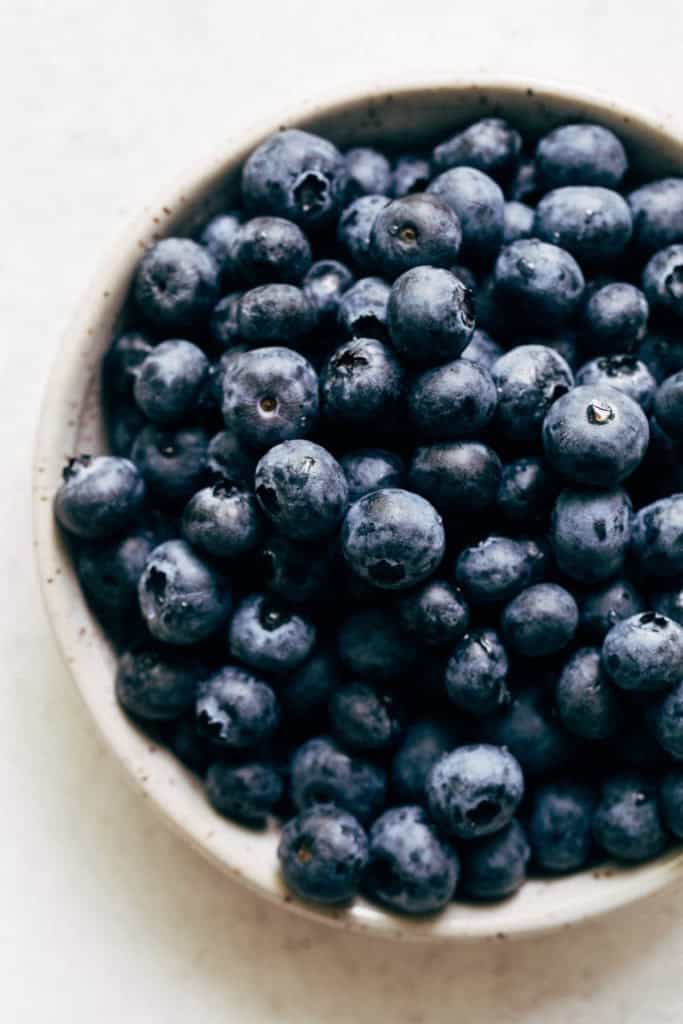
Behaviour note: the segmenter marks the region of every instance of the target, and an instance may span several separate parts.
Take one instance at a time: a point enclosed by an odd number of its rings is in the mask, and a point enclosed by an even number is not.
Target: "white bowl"
[[[173,756],[139,731],[121,711],[114,697],[115,653],[85,602],[51,509],[65,457],[81,451],[104,451],[98,372],[101,358],[120,320],[132,273],[146,245],[165,234],[190,232],[216,212],[229,206],[238,184],[238,171],[244,159],[263,138],[284,123],[320,132],[343,146],[372,143],[404,146],[406,150],[447,136],[461,124],[487,114],[507,115],[522,129],[536,135],[567,119],[593,119],[614,129],[625,142],[633,167],[652,176],[683,172],[683,140],[643,117],[610,102],[563,89],[516,82],[485,81],[476,83],[434,84],[367,91],[278,119],[235,145],[226,145],[216,158],[190,173],[175,190],[169,190],[128,229],[101,268],[81,302],[60,349],[44,400],[34,469],[36,549],[42,589],[56,638],[81,694],[100,731],[133,780],[179,833],[227,874],[267,898],[313,918],[350,929],[403,939],[464,940],[519,936],[572,924],[651,894],[683,875],[683,855],[674,848],[651,863],[629,868],[608,864],[564,878],[529,881],[517,895],[500,903],[477,905],[455,902],[438,917],[411,921],[384,911],[359,898],[350,909],[326,910],[303,904],[287,893],[278,874],[276,854],[277,832],[256,833],[224,819],[211,810],[198,780]]]

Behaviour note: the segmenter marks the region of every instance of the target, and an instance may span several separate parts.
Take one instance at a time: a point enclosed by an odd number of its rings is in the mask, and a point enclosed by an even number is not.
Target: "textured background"
[[[681,0],[656,0],[648,4],[593,0],[554,5],[542,0],[315,2],[145,0],[93,3],[88,0],[0,0],[0,123],[2,127],[0,413],[3,451],[0,530],[0,662],[3,672],[0,703],[0,999],[7,1024],[162,1022],[269,1022],[509,1024],[664,1024],[681,1021],[680,966],[683,953],[683,891],[671,892],[594,924],[538,941],[471,947],[403,947],[341,935],[266,906],[220,877],[154,818],[98,743],[56,652],[40,603],[31,557],[29,492],[31,447],[41,393],[64,326],[97,262],[119,228],[172,176],[257,118],[359,79],[479,72],[554,79],[605,92],[683,127],[680,51],[683,21]]]

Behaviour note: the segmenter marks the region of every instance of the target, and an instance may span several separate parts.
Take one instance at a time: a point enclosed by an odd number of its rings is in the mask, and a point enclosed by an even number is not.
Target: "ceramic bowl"
[[[593,119],[614,129],[624,141],[635,170],[654,176],[683,172],[683,140],[641,115],[623,109],[616,103],[562,88],[515,82],[481,81],[371,89],[310,107],[289,117],[279,117],[247,137],[226,142],[214,159],[188,174],[176,188],[167,190],[122,236],[85,295],[60,347],[43,405],[35,465],[35,532],[39,572],[47,609],[61,651],[96,725],[132,780],[180,834],[225,873],[262,896],[323,922],[394,938],[434,940],[470,940],[518,936],[572,924],[651,894],[683,875],[683,854],[673,849],[655,861],[631,869],[609,864],[565,878],[529,881],[514,898],[487,906],[455,902],[439,917],[411,921],[385,912],[359,898],[349,910],[323,910],[302,904],[288,895],[277,872],[277,830],[255,833],[218,816],[208,804],[200,783],[171,755],[138,730],[121,711],[114,697],[115,654],[84,601],[61,535],[53,520],[52,499],[66,456],[82,451],[102,451],[105,447],[99,395],[99,363],[122,316],[134,268],[147,244],[166,234],[191,232],[214,213],[229,206],[238,186],[240,164],[261,139],[283,124],[306,128],[330,137],[342,147],[372,143],[406,150],[441,139],[468,121],[493,113],[508,117],[525,132],[536,136],[569,119]]]

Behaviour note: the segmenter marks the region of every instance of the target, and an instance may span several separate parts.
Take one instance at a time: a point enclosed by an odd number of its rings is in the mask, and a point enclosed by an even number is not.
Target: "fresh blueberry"
[[[310,655],[316,641],[316,630],[314,625],[300,614],[264,594],[252,594],[242,600],[236,609],[230,623],[228,632],[230,651],[235,658],[253,669],[275,674],[285,673],[300,666]]]
[[[203,385],[207,376],[209,365],[207,358],[197,346],[185,340],[175,339],[158,344],[138,367],[134,388],[135,400],[146,417],[156,424],[167,426],[181,422],[193,414]]]
[[[390,192],[393,197],[400,198],[411,193],[422,192],[427,188],[431,175],[431,168],[428,160],[420,156],[404,155],[397,159],[393,171]]]
[[[320,391],[323,417],[332,425],[369,424],[391,418],[395,412],[403,391],[404,371],[393,351],[377,339],[358,337],[344,343],[331,354],[320,375]]]
[[[683,770],[676,769],[669,772],[662,780],[660,786],[660,808],[663,819],[670,831],[679,838],[683,838]]]
[[[464,549],[457,558],[455,569],[456,580],[463,589],[467,598],[477,604],[489,604],[509,601],[529,585],[542,579],[545,570],[546,554],[543,548],[536,542],[491,535],[476,545]]]
[[[502,613],[501,626],[508,649],[526,657],[540,657],[556,653],[566,647],[573,638],[577,628],[579,615],[576,602],[567,589],[553,583],[540,583],[525,589],[507,604]]]
[[[524,780],[519,763],[509,751],[501,747],[478,743],[459,747],[439,759],[430,772],[427,783],[427,797],[430,811],[437,824],[447,833],[462,839],[473,839],[494,833],[503,828],[512,819],[524,793]]]
[[[558,679],[555,696],[558,713],[564,727],[574,735],[584,739],[603,739],[615,734],[621,723],[617,695],[601,666],[600,650],[596,647],[584,647],[576,651],[569,659],[563,668]]]
[[[536,439],[540,434],[544,418],[554,402],[567,393],[573,386],[573,377],[570,367],[562,357],[546,346],[533,344],[517,346],[499,358],[490,370],[498,392],[498,400],[494,424],[502,436],[518,441],[528,441]]]
[[[460,873],[459,859],[453,847],[439,836],[422,807],[410,805],[388,809],[373,825],[369,837],[369,857],[362,887],[370,897],[392,910],[411,915],[434,913],[444,908],[453,898]]]
[[[167,329],[176,329],[195,325],[204,321],[218,300],[219,294],[219,267],[208,249],[186,238],[166,238],[156,243],[147,250],[139,264],[133,285],[135,301],[142,315],[154,326]]]
[[[505,648],[497,632],[492,629],[483,629],[467,633],[456,645],[447,664],[445,678],[446,692],[452,703],[462,710],[474,715],[486,715],[498,710],[508,702],[509,694],[507,686],[508,660]]]
[[[232,601],[229,583],[219,571],[199,557],[185,541],[171,540],[158,545],[150,554],[138,584],[138,594],[141,612],[151,635],[164,642],[175,645],[189,645],[206,639],[224,622],[230,613]]]
[[[61,525],[69,532],[83,538],[93,539],[110,537],[126,528],[141,512],[145,498],[145,482],[137,466],[130,460],[116,456],[98,456],[82,455],[69,460],[62,472],[62,481],[55,495],[54,504],[55,514]]]
[[[662,383],[666,378],[683,369],[683,339],[679,341],[675,337],[659,334],[647,334],[638,347],[637,354],[640,360],[646,364],[658,384]]]
[[[552,329],[566,322],[579,307],[584,292],[584,277],[578,264],[572,255],[564,249],[539,239],[522,239],[504,247],[497,259],[494,272],[495,299],[499,305],[499,313],[513,324],[523,327],[540,327],[544,330]]]
[[[331,221],[340,209],[346,192],[348,177],[343,157],[332,143],[316,135],[296,129],[285,129],[270,136],[254,150],[245,162],[242,171],[242,196],[248,209],[290,219],[304,227],[317,227]]]
[[[332,694],[329,707],[329,716],[333,731],[337,739],[346,749],[359,752],[378,752],[395,747],[400,739],[403,727],[403,715],[396,698],[392,695],[364,682],[352,682],[341,687]]]
[[[683,494],[675,494],[640,509],[633,520],[632,541],[633,551],[640,568],[645,574],[661,577],[674,577],[683,572]]]
[[[619,860],[634,862],[650,859],[661,853],[666,844],[666,837],[661,823],[657,800],[656,785],[645,775],[635,772],[625,773],[608,777],[603,783],[600,798],[595,809],[593,820],[593,836],[598,845],[610,855]]]
[[[489,742],[507,748],[518,760],[526,774],[533,777],[547,776],[561,769],[568,759],[572,751],[570,737],[558,723],[548,687],[544,684],[542,688],[533,686],[516,691],[510,703],[501,713],[483,718],[481,725],[481,732]]]
[[[543,426],[543,442],[547,458],[553,468],[563,476],[579,484],[600,487],[613,487],[631,475],[643,459],[649,442],[649,430],[648,421],[638,403],[624,393],[609,385],[584,385],[575,388],[552,405],[546,416]]]
[[[345,334],[350,337],[376,338],[383,341],[387,336],[387,310],[390,292],[389,285],[379,277],[366,277],[359,280],[344,292],[339,302],[338,311],[338,321]]]
[[[594,590],[588,591],[579,597],[580,628],[587,637],[595,641],[602,641],[609,630],[618,622],[646,610],[645,601],[633,584],[627,579],[617,578]],[[668,614],[664,609],[657,608],[655,603],[656,609]]]
[[[647,327],[649,312],[649,305],[642,291],[632,284],[620,282],[611,282],[593,291],[588,298],[582,312],[582,343],[587,350],[598,355],[610,355],[631,351],[644,337]]]
[[[392,343],[401,356],[411,363],[427,366],[441,363],[457,358],[469,344],[474,328],[474,311],[471,293],[459,279],[447,269],[431,266],[418,266],[403,273],[393,285],[388,301],[388,324]]]
[[[349,501],[353,502],[366,494],[378,489],[400,487],[404,482],[406,471],[404,460],[396,453],[377,448],[365,448],[348,453],[339,460],[347,480]]]
[[[683,587],[676,587],[676,589],[659,591],[651,596],[651,601],[653,609],[683,626]],[[642,606],[634,610],[634,612],[644,610],[644,604]]]
[[[444,515],[462,512],[475,512],[494,505],[500,483],[502,466],[499,458],[492,448],[480,442],[470,441],[439,442],[428,446],[417,447],[409,471],[409,483],[412,489],[426,498]]]
[[[502,245],[504,232],[504,196],[501,188],[490,176],[471,166],[458,166],[437,176],[428,187],[427,193],[435,196],[447,204],[457,216],[462,230],[462,255],[476,264],[490,261]]]
[[[463,358],[478,365],[489,371],[498,358],[503,355],[503,348],[484,330],[480,327],[475,327],[467,346],[462,353]]]
[[[432,767],[441,756],[455,747],[454,731],[441,721],[429,719],[420,719],[415,721],[407,728],[400,745],[393,757],[391,776],[393,787],[400,801],[424,803],[427,778]]]
[[[369,147],[356,147],[347,151],[344,155],[348,177],[347,198],[356,198],[362,195],[377,194],[388,194],[391,186],[392,173],[390,164],[386,157],[378,151]]]
[[[318,415],[319,400],[317,375],[311,364],[301,355],[288,348],[273,346],[239,354],[227,367],[224,378],[223,414],[226,424],[247,446],[263,450],[286,440],[307,435],[312,429]]]
[[[495,271],[491,271],[478,281],[473,292],[477,327],[498,339],[507,337],[517,329],[509,311],[501,304],[496,290]]]
[[[605,638],[602,649],[602,664],[608,674],[620,689],[648,693],[671,687],[683,677],[683,626],[657,612],[645,612],[633,616],[614,625]]]
[[[296,543],[274,532],[262,546],[259,553],[259,561],[263,582],[267,589],[291,604],[300,604],[324,597],[330,586],[330,559],[326,550]]]
[[[580,870],[588,862],[592,848],[592,822],[594,803],[594,795],[588,786],[570,782],[561,782],[542,785],[534,793],[529,826],[529,837],[534,861],[544,871],[557,874]]]
[[[467,359],[460,359],[429,370],[416,377],[409,390],[408,405],[411,418],[420,436],[435,440],[449,440],[477,435],[483,432],[493,417],[497,401],[496,386],[488,370]]]
[[[665,695],[650,711],[650,723],[655,737],[664,751],[671,757],[677,761],[683,761],[683,681],[679,681],[670,692]]]
[[[600,386],[607,385],[621,391],[637,402],[646,413],[650,410],[657,385],[655,380],[646,365],[634,356],[629,354],[601,356],[583,365],[576,376],[576,384],[582,386]]]
[[[662,382],[657,391],[654,401],[654,412],[658,422],[669,436],[677,440],[683,440],[683,372],[679,371]]]
[[[280,694],[286,727],[299,733],[303,731],[309,734],[318,730],[325,723],[329,699],[340,683],[340,670],[337,662],[330,654],[324,651],[315,653],[289,676]]]
[[[255,746],[269,739],[278,727],[280,716],[279,703],[271,687],[240,667],[227,665],[200,684],[195,710],[198,731],[216,746],[239,750]]]
[[[182,525],[183,534],[188,541],[205,553],[220,558],[233,558],[255,547],[261,538],[263,530],[261,514],[253,494],[225,481],[221,481],[201,490],[194,495],[184,510]]]
[[[521,136],[507,121],[497,117],[489,117],[477,121],[436,147],[433,153],[433,161],[437,171],[444,171],[453,167],[466,166],[476,168],[490,175],[497,180],[505,180],[510,178],[516,170],[522,146]]]
[[[206,777],[206,791],[209,802],[216,811],[241,823],[254,827],[264,827],[267,819],[281,799],[284,787],[280,774],[272,765],[260,762],[250,762],[237,766],[218,761],[211,764],[208,769]]]
[[[614,133],[601,125],[583,123],[565,125],[552,130],[539,141],[535,155],[536,170],[539,178],[546,189],[573,185],[615,188],[619,186],[628,168],[628,161],[623,145]]]
[[[351,270],[344,264],[336,260],[327,259],[314,262],[304,277],[302,286],[304,293],[311,304],[316,311],[319,322],[334,322],[337,318],[340,300],[343,293],[348,290],[354,282],[354,276]]]
[[[195,659],[162,652],[151,647],[138,650],[128,650],[119,659],[115,683],[116,696],[122,706],[133,715],[146,721],[160,721],[177,719],[194,705],[200,680],[206,676],[205,668]]]
[[[216,216],[207,224],[200,236],[199,241],[208,251],[215,261],[224,284],[228,283],[233,280],[236,275],[233,248],[243,217],[242,212],[234,210],[230,212]]]
[[[362,271],[372,271],[374,267],[374,260],[371,254],[371,234],[378,213],[389,204],[390,199],[382,194],[360,196],[344,208],[338,222],[337,231],[337,240],[356,268]]]
[[[629,206],[620,194],[609,189],[591,186],[567,186],[550,191],[540,202],[536,210],[534,222],[534,233],[536,237],[559,246],[573,255],[580,263],[592,266],[611,264],[623,253],[630,240],[632,232],[632,220]]]
[[[260,460],[256,467],[255,482],[256,495],[263,510],[280,532],[295,540],[309,541],[325,537],[336,530],[346,510],[348,490],[345,476],[339,464],[326,449],[309,441],[298,440],[284,442],[270,449]]]
[[[123,613],[135,608],[137,604],[137,584],[146,562],[156,543],[153,533],[148,530],[140,529],[127,536],[85,545],[78,551],[76,558],[77,573],[82,587],[95,608],[104,612]]]
[[[654,253],[645,267],[642,279],[643,289],[651,308],[670,314],[683,321],[683,244],[673,244]]]
[[[251,289],[243,294],[239,305],[238,320],[240,336],[249,342],[258,344],[271,343],[286,339],[290,342],[312,332],[316,322],[316,314],[314,308],[303,291],[294,285],[288,284],[265,284]]]
[[[135,382],[140,365],[152,351],[152,344],[147,336],[139,330],[130,330],[118,336],[111,345],[104,358],[102,368],[102,381],[103,389],[108,396],[120,399],[132,399]]]
[[[683,237],[683,177],[671,177],[648,183],[630,193],[628,199],[632,211],[634,227],[634,243],[642,252],[652,253],[674,243],[680,242]]]
[[[260,216],[249,220],[239,227],[233,245],[233,259],[240,276],[253,285],[277,282],[293,284],[300,283],[311,266],[312,260],[311,248],[307,238],[299,226],[291,221],[280,217]]]
[[[433,579],[406,593],[398,600],[398,613],[402,627],[419,643],[432,647],[444,647],[453,643],[466,632],[469,622],[469,609],[461,592],[445,580]]]
[[[207,464],[210,475],[219,480],[224,480],[239,486],[246,487],[252,483],[256,464],[256,458],[253,453],[244,447],[233,432],[228,430],[223,430],[216,434],[211,440],[208,446]]]
[[[393,200],[385,207],[379,210],[372,226],[370,242],[370,257],[378,271],[392,280],[407,270],[425,264],[434,267],[449,267],[456,261],[462,238],[462,231],[458,217],[442,199],[428,193],[415,193]]]
[[[507,826],[494,834],[466,844],[461,850],[462,874],[461,886],[463,893],[472,899],[484,901],[500,900],[511,895],[519,889],[526,880],[527,866],[531,853],[526,834],[514,818]]]
[[[326,737],[318,737],[308,741],[296,750],[291,760],[291,794],[294,805],[300,812],[312,805],[330,802],[354,815],[362,822],[370,821],[379,814],[385,802],[387,781],[385,772],[379,765],[344,752],[334,741]]]
[[[157,500],[172,503],[184,502],[205,483],[208,471],[208,452],[209,438],[204,428],[188,427],[169,432],[151,424],[142,429],[133,445],[131,455],[150,490]]]
[[[519,240],[532,237],[534,224],[534,209],[521,201],[512,200],[505,203],[503,214],[503,244],[507,245]]]
[[[546,462],[542,457],[528,456],[516,460],[503,467],[496,503],[498,511],[510,527],[526,530],[546,522],[549,518],[557,492],[557,486]]]
[[[442,560],[445,548],[445,533],[442,519],[432,505],[419,495],[400,489],[388,488],[369,493],[350,506],[342,527],[342,540],[344,557],[354,572],[375,586],[384,589],[403,589],[416,585],[434,572]]]
[[[311,807],[286,823],[282,831],[278,848],[278,856],[283,876],[288,888],[303,899],[323,904],[340,904],[349,902],[356,894],[368,857],[368,842],[365,832],[354,816],[329,804]]]
[[[222,297],[212,311],[210,323],[211,336],[220,348],[228,351],[239,342],[239,307],[244,292],[236,291]]]
[[[391,612],[378,608],[357,610],[342,622],[339,629],[337,641],[339,657],[350,672],[355,676],[372,680],[388,681],[404,673],[416,661],[417,653],[413,640],[409,637],[404,636],[399,622]]]
[[[555,503],[552,517],[551,540],[556,561],[560,569],[570,577],[582,583],[593,584],[614,576],[623,568],[630,541],[632,505],[625,491],[617,489],[611,491],[563,490]]]

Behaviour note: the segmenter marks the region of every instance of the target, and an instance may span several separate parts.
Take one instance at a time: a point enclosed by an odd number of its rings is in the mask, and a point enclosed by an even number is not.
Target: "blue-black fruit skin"
[[[644,363],[631,354],[616,354],[607,356],[601,356],[583,365],[576,375],[576,386],[596,386],[607,385],[621,391],[640,405],[644,412],[648,413],[652,404],[657,386],[654,377]]]
[[[432,767],[441,756],[454,748],[456,744],[454,731],[451,727],[436,719],[418,719],[408,726],[404,734],[400,745],[393,756],[391,771],[391,779],[393,790],[401,802],[424,804],[426,797],[426,786],[427,778]]]
[[[147,250],[138,266],[133,285],[134,297],[138,308],[147,321],[154,326],[166,330],[175,330],[203,323],[219,298],[219,268],[209,250],[189,239],[169,237],[161,240]]]
[[[534,209],[526,203],[514,200],[505,202],[503,213],[503,231],[502,244],[508,245],[521,239],[532,237],[534,224]]]
[[[455,577],[468,599],[477,604],[493,604],[510,600],[529,585],[542,579],[545,571],[546,555],[541,546],[534,541],[519,540],[502,536],[492,535],[476,545],[464,549],[457,558],[455,568]]]
[[[232,656],[255,670],[279,675],[295,669],[307,659],[313,650],[316,638],[316,627],[300,613],[290,610],[263,594],[252,594],[242,600],[235,610],[228,629],[229,648]]]
[[[655,253],[644,268],[642,278],[643,289],[651,308],[671,315],[679,321],[683,320],[683,244],[671,244]]]
[[[496,499],[497,510],[508,525],[516,530],[527,530],[545,523],[549,519],[554,501],[557,494],[557,483],[545,460],[537,456],[526,456],[518,459],[504,466]]]
[[[498,358],[503,355],[503,349],[493,337],[480,327],[475,327],[467,346],[462,353],[462,358],[472,362],[489,371]]]
[[[262,538],[264,526],[261,513],[253,493],[224,482],[220,482],[196,492],[184,510],[182,527],[185,538],[202,551],[217,558],[234,558],[254,548]]]
[[[414,590],[406,592],[399,600],[397,607],[401,625],[417,643],[431,647],[446,647],[460,638],[466,631],[469,624],[469,609],[462,592],[444,579],[431,579]]]
[[[347,507],[348,488],[342,468],[326,448],[306,440],[289,440],[273,447],[260,459],[255,471],[255,489],[257,498],[265,514],[282,533],[294,540],[313,541],[329,535],[338,528]]]
[[[370,607],[357,610],[341,622],[337,635],[337,649],[340,660],[354,677],[377,681],[389,681],[407,672],[417,659],[417,647],[413,638],[406,636],[396,615],[388,609]]]
[[[385,770],[378,764],[349,754],[342,750],[335,741],[327,737],[316,737],[308,741],[294,751],[291,762],[291,796],[295,807],[300,811],[312,805],[330,802],[354,815],[363,823],[373,820],[381,811],[386,800],[387,780]]]
[[[258,556],[259,575],[266,589],[292,605],[299,605],[325,597],[330,592],[332,563],[329,552],[323,547],[297,543],[277,533],[272,533],[259,549]]]
[[[54,511],[59,522],[68,532],[85,539],[96,539],[110,537],[120,532],[132,522],[142,511],[146,493],[145,482],[137,465],[131,460],[117,456],[102,455],[98,456],[82,455],[69,460],[62,473],[62,480],[54,499]]]
[[[241,225],[236,235],[233,248],[233,258],[240,276],[250,284],[284,283],[299,284],[311,266],[312,256],[310,244],[300,227],[291,221],[280,217],[255,217]]]
[[[632,232],[632,219],[629,206],[619,193],[609,189],[591,186],[567,186],[553,190],[546,194],[536,208],[533,233],[538,238],[559,246],[572,254],[583,266],[608,266],[620,257],[629,243]]]
[[[272,737],[278,726],[280,718],[279,702],[270,686],[244,669],[233,665],[226,665],[200,684],[195,705],[195,714],[198,731],[217,748],[240,750],[252,748]]]
[[[683,177],[671,177],[651,182],[631,192],[627,197],[633,214],[634,232],[633,239],[636,247],[645,254],[650,254],[667,246],[681,241],[683,237]]]
[[[633,284],[622,282],[611,282],[591,292],[581,313],[582,343],[586,351],[597,356],[617,355],[631,351],[644,339],[649,317],[649,304],[643,292]]]
[[[163,342],[153,349],[138,369],[134,389],[136,403],[149,420],[162,426],[168,426],[179,423],[192,416],[209,369],[208,357],[195,345],[180,338]]]
[[[347,424],[364,424],[390,417],[395,412],[403,391],[405,375],[402,366],[391,349],[375,338],[354,338],[338,347],[329,357],[320,376],[320,392],[323,418],[333,426]]]
[[[665,775],[660,784],[660,802],[661,814],[668,829],[678,838],[683,838],[683,769],[673,769]]]
[[[473,167],[460,166],[450,169],[437,176],[428,187],[427,193],[436,196],[445,202],[457,216],[462,229],[462,253],[474,263],[487,263],[493,258],[503,243],[505,199],[501,188],[491,177]]]
[[[112,454],[124,457],[130,457],[134,441],[147,422],[145,418],[136,405],[131,402],[126,402],[110,406],[107,411],[107,436]]]
[[[411,193],[425,191],[431,177],[431,167],[428,159],[420,156],[406,155],[399,157],[396,161],[392,174],[390,193],[393,198],[400,198]]]
[[[512,819],[524,793],[524,779],[519,763],[507,749],[487,744],[479,743],[458,747],[438,760],[430,772],[427,783],[427,799],[430,812],[436,823],[447,834],[462,839],[472,839],[492,834],[501,829]]]
[[[555,693],[556,705],[561,722],[570,733],[586,740],[599,740],[614,735],[621,724],[619,697],[601,664],[600,649],[596,647],[583,647],[574,652],[566,662],[558,678]]]
[[[554,403],[571,389],[574,383],[572,371],[562,356],[547,346],[536,344],[529,344],[516,347],[499,358],[492,366],[491,373],[498,392],[498,399],[493,427],[503,436],[518,441],[530,441],[538,439],[541,433],[544,418]]]
[[[651,724],[655,737],[664,751],[672,758],[677,761],[683,761],[683,681],[681,681],[655,705],[652,710]]]
[[[592,820],[595,797],[590,787],[575,782],[559,782],[542,785],[534,793],[529,826],[529,837],[534,861],[539,868],[549,873],[560,874],[579,870],[587,864],[592,851]]]
[[[131,399],[139,367],[152,350],[152,343],[147,335],[139,330],[128,330],[117,337],[112,343],[103,360],[102,369],[102,382],[103,390],[108,397],[119,399]]]
[[[199,684],[205,670],[195,658],[180,656],[172,653],[162,653],[150,647],[139,650],[130,650],[123,653],[119,660],[115,683],[116,696],[123,707],[132,714],[146,721],[161,721],[177,719],[191,708],[195,701]]]
[[[209,436],[202,427],[181,427],[176,430],[165,430],[150,424],[140,431],[133,444],[131,456],[141,472],[152,495],[159,502],[173,505],[187,501],[206,481],[208,474],[208,454]]]
[[[497,390],[491,374],[481,366],[464,358],[424,372],[413,381],[408,392],[408,407],[411,418],[419,436],[432,440],[452,440],[479,435],[486,429],[494,414],[497,402]]]
[[[516,690],[511,701],[500,714],[483,718],[481,725],[482,732],[488,742],[506,747],[517,758],[527,777],[536,778],[553,774],[564,767],[572,754],[573,746],[571,738],[556,719],[551,695],[544,689],[531,687]]]
[[[299,731],[305,728],[309,733],[319,731],[321,720],[325,721],[329,700],[334,690],[339,686],[341,678],[341,669],[336,659],[328,652],[318,650],[290,675],[280,691],[285,727]]]
[[[683,440],[683,372],[679,372],[669,377],[662,382],[657,390],[654,400],[654,413],[662,429],[672,438],[676,440]]]
[[[344,292],[339,302],[337,318],[339,325],[346,336],[351,338],[368,337],[386,340],[388,333],[387,322],[390,287],[381,277],[362,277]]]
[[[525,883],[527,875],[527,864],[532,854],[526,834],[517,820],[513,819],[507,826],[493,835],[467,843],[460,850],[462,870],[461,887],[463,894],[476,901],[496,901],[510,896]]]
[[[254,761],[237,766],[217,760],[209,766],[206,776],[206,793],[211,806],[221,814],[252,827],[263,827],[283,796],[284,787],[280,773],[270,764]]]
[[[131,610],[137,606],[137,584],[149,556],[157,542],[151,530],[139,529],[121,538],[86,544],[79,549],[76,555],[76,566],[79,580],[87,596],[96,609],[104,612],[123,613]]]
[[[318,903],[331,905],[348,903],[356,894],[368,857],[368,843],[366,834],[354,816],[330,804],[323,804],[303,811],[284,825],[278,848],[278,856],[283,877],[289,889],[302,899]]]
[[[197,732],[193,713],[183,716],[175,721],[168,740],[170,749],[183,765],[198,775],[204,776],[214,754],[208,741]]]
[[[656,612],[644,612],[616,624],[605,637],[602,648],[602,663],[606,672],[620,689],[648,693],[670,688],[683,677],[683,626]]]
[[[391,165],[383,153],[369,147],[355,147],[345,152],[344,156],[348,177],[348,182],[346,194],[347,199],[370,194],[388,194],[391,188],[392,178]]]
[[[406,474],[406,465],[401,456],[388,450],[376,448],[357,449],[342,456],[339,461],[347,480],[349,502],[353,502],[371,491],[384,488],[399,488],[403,485]]]
[[[241,211],[234,210],[214,217],[206,226],[199,237],[200,243],[206,248],[215,261],[224,286],[232,282],[236,275],[236,270],[234,258],[234,244],[241,224],[243,220],[243,215]]]
[[[338,313],[339,303],[342,295],[354,283],[355,277],[350,268],[340,261],[332,259],[317,260],[312,264],[304,277],[302,286],[304,293],[316,311],[319,323],[334,323]]]
[[[509,701],[509,692],[507,684],[509,664],[506,650],[498,633],[494,629],[487,628],[466,633],[458,642],[453,650],[447,663],[445,675],[445,687],[448,698],[455,706],[471,715],[487,715],[501,709]]]
[[[556,583],[539,583],[524,590],[509,602],[502,612],[501,623],[503,634],[508,648],[520,655],[534,658],[557,653],[571,642],[577,629],[579,616],[577,604],[570,592]]]
[[[417,366],[437,365],[457,358],[469,344],[475,324],[474,307],[471,292],[450,270],[435,266],[417,266],[403,272],[393,284],[388,303],[388,326],[392,344],[402,358]]]
[[[614,133],[600,125],[587,123],[560,126],[541,138],[536,148],[535,163],[537,174],[546,190],[571,185],[617,188],[621,183],[628,168],[628,161],[623,145]]]
[[[683,626],[683,587],[676,587],[675,589],[659,590],[651,595],[651,605],[654,610],[666,616]],[[644,610],[644,604],[642,608],[634,609],[634,612]]]
[[[674,494],[640,509],[634,517],[632,535],[632,549],[639,567],[645,575],[657,577],[677,577],[683,570],[683,549],[679,540],[683,526],[683,494]]]
[[[458,217],[444,201],[429,193],[413,193],[400,199],[393,200],[377,214],[372,227],[370,239],[370,259],[381,274],[392,280],[413,267],[424,265],[436,267],[448,267],[456,262],[462,239],[462,230]]]
[[[311,332],[316,324],[316,312],[303,290],[292,284],[275,284],[258,285],[243,293],[239,303],[238,318],[239,334],[245,341],[260,345],[271,344],[286,339],[291,342],[301,338]]]
[[[346,750],[369,754],[393,749],[399,742],[403,729],[403,712],[396,698],[368,683],[356,681],[344,685],[334,691],[330,699],[329,716],[334,735]]]
[[[605,852],[619,860],[637,862],[653,858],[662,852],[666,844],[666,837],[661,821],[658,807],[656,786],[648,776],[635,772],[623,772],[609,777],[604,781],[593,819],[593,833],[595,841]]]
[[[382,194],[362,196],[353,200],[343,209],[337,225],[337,241],[358,271],[372,272],[376,264],[371,254],[371,235],[373,226],[378,213],[390,203],[389,196]]]
[[[622,570],[628,553],[631,536],[632,505],[627,493],[619,488],[612,490],[566,489],[559,494],[553,510],[550,539],[557,564],[564,573],[581,583],[594,584],[610,578]]]
[[[500,483],[502,467],[499,457],[489,446],[477,441],[452,441],[417,447],[409,469],[409,482],[411,489],[426,498],[445,516],[453,513],[484,509],[494,504]]]
[[[535,238],[519,240],[503,247],[496,261],[494,273],[495,300],[499,303],[499,313],[519,329],[539,327],[547,331],[563,325],[578,310],[584,291],[584,276],[574,257],[563,248]]]
[[[210,322],[211,337],[221,349],[230,350],[239,342],[239,307],[244,291],[234,291],[222,297],[212,311]]]
[[[510,178],[516,171],[522,147],[522,140],[518,131],[502,118],[490,117],[475,122],[440,144],[434,149],[432,157],[434,166],[440,172],[459,166],[474,167],[490,175],[498,181],[504,181]]]
[[[672,335],[663,334],[647,333],[638,346],[636,353],[638,357],[649,369],[659,385],[668,377],[683,369],[683,340],[678,340]]]
[[[209,443],[207,453],[207,462],[209,475],[216,480],[224,480],[232,484],[246,488],[250,487],[253,482],[254,471],[257,460],[255,454],[244,446],[233,432],[227,429],[219,432],[212,437]]]
[[[421,915],[435,913],[447,906],[454,896],[460,873],[459,859],[455,849],[439,835],[421,806],[409,805],[390,809],[374,822],[369,835],[369,856],[363,884],[365,890],[371,897],[392,910],[409,915]]]

